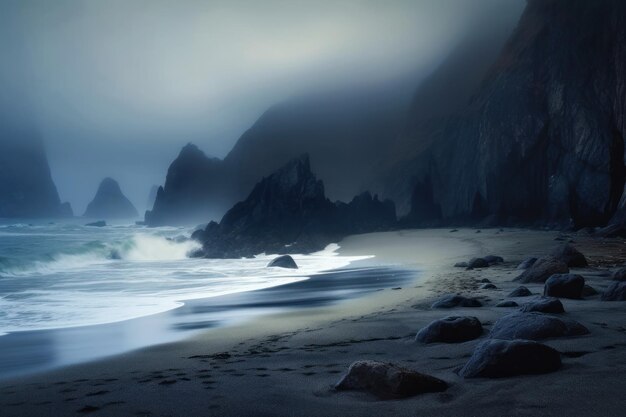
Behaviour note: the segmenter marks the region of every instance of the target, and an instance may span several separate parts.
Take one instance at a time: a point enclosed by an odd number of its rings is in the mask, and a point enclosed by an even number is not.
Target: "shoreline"
[[[72,366],[44,374],[0,382],[4,415],[36,416],[50,414],[52,410],[63,415],[253,415],[263,416],[318,415],[497,416],[509,415],[513,406],[519,416],[542,415],[587,416],[601,406],[604,416],[618,416],[622,409],[621,376],[626,369],[623,323],[626,319],[624,302],[600,302],[595,298],[584,300],[562,300],[568,316],[588,326],[591,335],[544,342],[561,351],[586,353],[564,359],[562,369],[552,374],[497,379],[463,380],[453,371],[463,364],[481,339],[459,344],[419,346],[412,341],[416,332],[428,322],[452,314],[476,315],[487,329],[500,317],[512,309],[497,309],[493,305],[518,283],[512,282],[517,262],[528,256],[540,256],[558,244],[558,232],[483,229],[482,234],[467,228],[451,234],[449,229],[425,229],[352,236],[340,243],[340,255],[360,254],[367,248],[375,251],[374,262],[422,268],[422,277],[396,290],[389,289],[333,305],[273,314],[236,325],[201,333],[184,341],[157,346],[95,362]],[[393,362],[441,378],[451,385],[444,394],[427,394],[403,400],[379,401],[363,393],[335,393],[330,389],[354,360],[373,359]],[[575,236],[576,245],[590,259],[592,267],[585,271],[591,285],[602,291],[609,281],[596,272],[622,258],[624,242]],[[430,310],[432,300],[443,293],[460,292],[481,298],[485,307]],[[456,262],[490,254],[504,256],[504,264],[471,272],[451,266]],[[497,290],[480,290],[478,282],[487,277],[497,286]],[[537,294],[543,285],[529,284],[530,290]]]

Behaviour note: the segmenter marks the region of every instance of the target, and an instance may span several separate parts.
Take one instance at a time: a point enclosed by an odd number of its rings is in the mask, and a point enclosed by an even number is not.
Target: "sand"
[[[519,272],[514,269],[526,256],[541,256],[558,243],[556,232],[486,229],[477,234],[475,229],[465,229],[452,233],[447,229],[406,231],[353,236],[340,243],[342,255],[376,254],[371,263],[415,270],[415,279],[400,289],[386,289],[367,296],[324,307],[300,309],[266,316],[234,326],[209,330],[189,340],[144,349],[119,356],[0,383],[0,415],[5,416],[336,416],[386,415],[415,416],[623,416],[626,405],[623,387],[626,376],[626,302],[601,302],[597,296],[583,300],[562,300],[568,316],[590,328],[590,335],[544,342],[564,353],[562,369],[552,374],[494,379],[462,379],[455,372],[467,359],[480,339],[460,344],[417,345],[413,340],[416,332],[431,321],[452,314],[477,316],[487,329],[501,316],[515,309],[493,307],[519,284],[511,281]],[[334,392],[332,388],[353,361],[361,359],[389,361],[441,378],[451,385],[445,393],[426,394],[403,400],[382,401],[362,392]],[[579,271],[595,289],[603,290],[610,282],[604,271],[625,261],[626,244],[619,240],[598,240],[574,235],[575,245],[590,259],[591,267]],[[485,307],[432,310],[429,306],[439,295],[452,292],[480,297]],[[469,271],[451,266],[456,262],[491,253],[505,258],[505,264]],[[489,278],[499,289],[478,290],[480,279]],[[541,294],[542,284],[529,284],[532,293]]]

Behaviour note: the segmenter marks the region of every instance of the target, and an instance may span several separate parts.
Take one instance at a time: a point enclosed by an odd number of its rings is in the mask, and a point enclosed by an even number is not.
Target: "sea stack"
[[[134,206],[123,194],[118,183],[114,180],[110,178],[105,178],[101,183],[94,198],[88,206],[84,216],[91,218],[107,219],[118,218],[131,218],[138,217],[138,213]]]

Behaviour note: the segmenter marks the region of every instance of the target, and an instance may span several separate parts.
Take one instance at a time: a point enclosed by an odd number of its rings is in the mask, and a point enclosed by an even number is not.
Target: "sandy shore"
[[[601,302],[597,296],[583,300],[562,300],[568,316],[581,322],[590,329],[590,335],[544,342],[562,352],[576,352],[563,358],[563,367],[553,374],[497,379],[462,379],[454,371],[464,364],[479,340],[458,344],[417,345],[413,340],[416,331],[431,321],[452,314],[476,315],[487,328],[511,309],[493,306],[518,284],[513,282],[518,262],[529,256],[541,256],[555,246],[557,233],[519,230],[461,230],[451,234],[448,229],[409,231],[353,236],[340,243],[342,255],[376,254],[372,262],[423,271],[412,283],[400,289],[387,289],[362,298],[318,308],[309,308],[264,317],[235,326],[211,330],[189,340],[150,348],[99,361],[70,367],[0,383],[0,415],[5,416],[63,416],[78,415],[111,416],[349,416],[372,415],[425,416],[623,416],[626,403],[622,390],[626,371],[626,302]],[[440,378],[451,384],[447,392],[422,395],[406,400],[381,401],[363,393],[335,393],[331,389],[352,361],[361,359],[387,360]],[[601,291],[611,282],[601,272],[626,260],[624,242],[574,236],[575,244],[589,259],[592,267],[580,271],[590,285]],[[429,306],[439,294],[457,292],[480,297],[485,307],[432,310]],[[485,269],[468,271],[451,266],[456,262],[487,254],[501,255],[505,263]],[[479,290],[479,279],[489,278],[499,289]],[[529,285],[534,294],[541,294],[542,284]]]

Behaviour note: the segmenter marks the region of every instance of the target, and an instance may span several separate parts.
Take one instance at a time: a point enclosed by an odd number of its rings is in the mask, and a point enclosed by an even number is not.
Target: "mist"
[[[3,1],[0,6],[0,84],[4,94],[0,99],[1,123],[25,125],[38,133],[46,144],[52,174],[62,200],[72,203],[76,214],[82,214],[102,178],[109,176],[118,180],[124,192],[140,211],[145,208],[151,186],[163,183],[169,164],[186,142],[194,142],[208,154],[223,158],[241,135],[269,107],[296,94],[354,86],[379,84],[400,78],[413,79],[413,89],[427,76],[466,33],[488,22],[498,22],[503,13],[520,14],[525,2],[521,0],[375,1],[185,1],[181,2],[157,0],[112,1]]]

